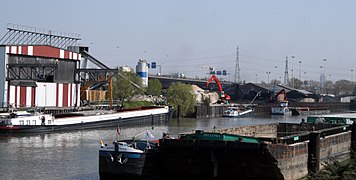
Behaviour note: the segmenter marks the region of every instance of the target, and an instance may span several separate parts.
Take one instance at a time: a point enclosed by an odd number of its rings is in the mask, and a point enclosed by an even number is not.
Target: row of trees
[[[120,101],[123,106],[124,102],[128,102],[136,95],[147,95],[158,96],[162,95],[162,85],[158,79],[153,79],[149,80],[148,87],[143,87],[141,78],[134,73],[130,72],[121,72],[121,76],[117,76],[113,77],[113,98]],[[191,86],[186,84],[180,83],[173,83],[167,90],[165,94],[166,99],[168,104],[172,106],[177,110],[180,105],[182,109],[182,115],[184,116],[189,114],[193,112],[195,107],[195,97],[192,93],[193,90]]]
[[[355,94],[356,87],[356,83],[346,80],[339,80],[334,82],[332,81],[326,81],[322,84],[318,81],[310,80],[306,81],[302,81],[296,78],[294,78],[290,80],[291,84],[289,85],[297,89],[302,89],[315,93],[322,93],[338,95],[347,94]],[[268,84],[281,84],[282,82],[279,80],[270,80],[272,81]],[[260,82],[264,85],[267,85],[267,83],[265,82]]]

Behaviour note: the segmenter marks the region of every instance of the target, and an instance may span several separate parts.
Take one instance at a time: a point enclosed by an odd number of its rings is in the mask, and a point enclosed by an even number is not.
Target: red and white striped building
[[[4,107],[10,106],[15,107],[72,107],[80,105],[80,84],[76,84],[74,80],[75,76],[75,68],[78,67],[81,59],[81,54],[65,50],[50,46],[43,46],[39,45],[33,46],[26,45],[22,46],[4,46],[0,46],[0,95],[0,101]],[[54,62],[60,65],[59,67],[60,73],[68,77],[74,76],[68,80],[64,78],[56,78],[61,76],[57,75],[52,80],[43,82],[33,81],[31,85],[21,84],[19,85],[10,83],[7,79],[7,63],[15,61],[21,63],[26,63],[27,60],[33,62],[37,61],[37,63],[42,62]]]

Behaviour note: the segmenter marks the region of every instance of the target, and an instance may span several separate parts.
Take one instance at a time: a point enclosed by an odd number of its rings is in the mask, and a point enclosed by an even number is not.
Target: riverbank
[[[196,107],[195,115],[194,113],[194,118],[209,118],[222,117],[222,115],[224,111],[230,105],[222,104],[215,104],[211,105],[205,104],[198,104]],[[334,102],[328,102],[312,103],[290,102],[289,101],[289,106],[292,107],[305,107],[316,108],[321,107],[325,108],[330,109],[330,113],[342,112],[349,111],[350,109],[350,103]],[[258,104],[253,105],[254,110],[253,114],[258,115],[266,115],[270,114],[271,110],[271,107],[279,105],[276,103],[260,103]]]

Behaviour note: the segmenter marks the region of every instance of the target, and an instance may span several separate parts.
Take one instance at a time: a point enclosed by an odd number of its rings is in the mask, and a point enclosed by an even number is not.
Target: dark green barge
[[[160,159],[159,166],[159,177],[162,179],[168,179],[174,177],[184,178],[215,179],[227,179],[233,177],[240,179],[298,179],[306,176],[310,171],[315,172],[322,168],[321,164],[331,158],[335,158],[340,161],[345,160],[350,158],[351,138],[352,134],[350,125],[305,123],[297,124],[280,123],[278,124],[269,124],[238,127],[207,131],[196,131],[192,133],[187,133],[181,134],[179,139],[160,139],[159,152]]]

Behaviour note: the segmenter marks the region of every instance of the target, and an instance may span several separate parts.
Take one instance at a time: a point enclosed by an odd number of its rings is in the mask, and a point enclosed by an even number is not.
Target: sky
[[[104,0],[100,1],[84,0],[63,0],[59,1],[37,0],[18,0],[6,1],[2,0],[0,4],[1,9],[0,22],[0,37],[6,33],[7,23],[17,24],[71,33],[76,33],[82,35],[78,45],[88,46],[90,54],[98,59],[109,67],[128,66],[134,68],[140,58],[146,59],[149,63],[154,62],[161,66],[161,74],[182,73],[189,77],[208,77],[208,67],[212,67],[216,70],[227,70],[229,76],[219,76],[220,79],[233,81],[235,77],[237,46],[239,47],[240,80],[248,82],[259,82],[274,79],[279,79],[283,81],[287,56],[289,60],[289,78],[293,77],[304,80],[314,80],[319,81],[321,72],[325,71],[326,79],[334,81],[341,79],[356,80],[356,7],[356,1],[352,0],[250,0],[246,1],[238,0],[140,0]],[[150,74],[158,73],[159,69],[150,69]]]

